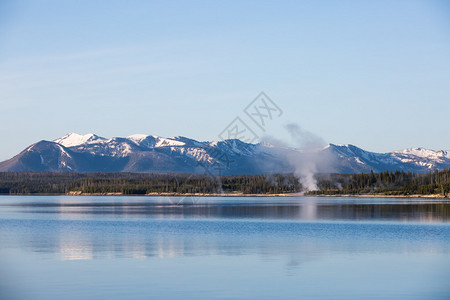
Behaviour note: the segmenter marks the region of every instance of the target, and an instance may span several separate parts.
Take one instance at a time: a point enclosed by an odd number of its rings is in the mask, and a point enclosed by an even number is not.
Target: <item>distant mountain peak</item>
[[[82,135],[75,133],[71,132],[73,133],[69,133],[62,137],[55,140],[53,141],[56,143],[62,145],[66,147],[72,147],[81,145],[87,143],[100,140],[107,140],[92,133]]]
[[[442,150],[432,150],[420,147],[416,147],[418,148],[409,148],[402,150],[397,151],[393,151],[394,154],[403,155],[410,155],[425,158],[433,159],[446,158],[450,159],[450,151]]]
[[[417,172],[426,172],[432,170],[450,168],[450,152],[429,150],[422,148],[413,148],[385,153],[370,152],[349,144],[330,144],[322,148],[304,150],[273,145],[267,143],[249,144],[237,139],[203,142],[181,136],[167,138],[154,135],[134,134],[124,138],[118,137],[107,139],[91,133],[85,134],[70,133],[53,141],[41,141],[30,146],[11,159],[0,163],[0,171],[58,171],[81,172],[155,172],[160,173],[175,172],[188,173],[217,172],[218,168],[222,174],[244,174],[285,173],[301,170],[303,164],[307,165],[316,164],[313,169],[318,172],[356,173],[373,171],[398,170]]]
[[[140,141],[145,139],[149,137],[151,135],[143,134],[132,134],[134,135],[129,135],[131,136],[126,137],[127,139],[138,140]]]

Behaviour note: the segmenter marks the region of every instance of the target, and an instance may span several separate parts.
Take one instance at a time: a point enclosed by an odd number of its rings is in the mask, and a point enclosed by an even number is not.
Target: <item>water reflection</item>
[[[54,199],[47,197],[45,201],[34,201],[28,198],[21,201],[0,201],[0,212],[38,214],[36,213],[58,215],[58,219],[94,219],[100,217],[121,218],[125,217],[130,218],[180,219],[191,218],[275,219],[309,221],[332,220],[358,220],[362,221],[379,220],[414,222],[448,222],[450,218],[450,207],[449,202],[444,200],[398,199],[374,198],[370,199],[322,198],[294,198],[288,199],[278,198],[270,202],[266,199],[256,198],[225,199],[221,198],[205,198],[198,202],[193,203],[189,201],[180,202],[179,200],[173,201],[168,198],[137,198],[106,197],[100,201],[94,197],[73,198],[69,197]]]
[[[18,220],[0,221],[0,238],[4,246],[50,255],[57,254],[60,260],[85,260],[111,258],[134,258],[218,255],[236,255],[257,254],[267,258],[280,255],[288,257],[287,265],[294,267],[304,260],[309,260],[319,256],[325,256],[331,253],[350,252],[360,253],[377,251],[382,247],[384,252],[426,252],[435,251],[449,253],[450,245],[446,242],[450,236],[450,225],[412,225],[385,223],[324,223],[264,221],[208,220],[146,220],[132,221],[38,220],[30,220]]]
[[[12,281],[4,281],[0,275],[0,293],[7,284],[14,293],[30,290],[22,299],[192,299],[329,299],[341,294],[343,299],[361,299],[370,292],[380,299],[433,299],[449,299],[448,280],[450,256],[449,202],[416,199],[264,198],[206,198],[194,203],[187,201],[178,205],[168,198],[126,197],[0,197],[0,270],[13,270],[17,274]],[[11,271],[2,271],[11,279]],[[125,293],[117,293],[121,286]]]
[[[59,242],[57,248],[53,249],[50,248],[46,251],[53,251],[60,254],[62,260],[78,260],[93,259],[93,249],[92,242],[83,240],[83,237],[78,234],[72,234],[60,234],[58,237]],[[37,251],[39,248],[33,250]]]

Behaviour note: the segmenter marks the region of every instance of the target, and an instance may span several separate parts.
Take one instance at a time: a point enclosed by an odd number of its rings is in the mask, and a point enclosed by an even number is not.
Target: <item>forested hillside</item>
[[[310,192],[309,194],[323,195],[346,194],[371,194],[378,193],[392,195],[435,195],[439,194],[446,197],[450,191],[450,170],[443,170],[425,174],[417,174],[409,172],[397,171],[396,172],[388,171],[380,173],[358,174],[341,174],[323,175],[317,176],[319,190]]]

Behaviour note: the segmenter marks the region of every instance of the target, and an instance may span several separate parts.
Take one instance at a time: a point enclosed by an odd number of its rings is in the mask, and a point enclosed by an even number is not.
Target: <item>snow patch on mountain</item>
[[[150,135],[142,134],[135,134],[131,135],[125,138],[128,139],[135,142],[135,143],[140,144],[141,142],[149,137],[150,137]]]
[[[418,157],[432,159],[450,159],[450,151],[446,151],[442,150],[436,151],[423,148],[409,148],[404,150],[396,151],[391,152],[394,154],[412,157]]]
[[[54,142],[64,146],[67,147],[72,147],[77,146],[88,143],[95,143],[100,141],[105,140],[105,139],[94,134],[90,133],[91,134],[82,135],[75,133],[70,133],[68,134],[55,140],[54,141]]]
[[[158,137],[156,140],[156,143],[155,147],[165,147],[180,146],[184,146],[185,144],[184,142],[171,139]]]

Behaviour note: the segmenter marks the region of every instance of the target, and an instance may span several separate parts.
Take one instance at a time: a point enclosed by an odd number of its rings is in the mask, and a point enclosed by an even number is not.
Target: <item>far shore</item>
[[[206,193],[158,193],[136,194],[110,193],[84,193],[77,191],[72,191],[64,195],[77,196],[166,196],[189,197],[297,197],[303,195],[300,193],[296,193],[274,194],[254,194],[232,193],[225,194],[211,193],[212,194]]]
[[[441,194],[425,195],[416,194],[412,195],[396,195],[374,194],[356,194],[322,195],[306,195],[303,193],[295,193],[273,194],[249,194],[237,193],[219,194],[215,193],[211,194],[203,193],[149,193],[135,196],[155,196],[192,197],[320,197],[353,197],[357,198],[372,197],[395,198],[426,198],[445,199],[449,198]],[[134,196],[134,195],[125,194],[121,193],[84,193],[77,191],[73,191],[64,195],[79,196]]]
[[[159,193],[137,194],[109,193],[83,193],[79,191],[70,191],[72,192],[57,194],[53,193],[49,194],[44,193],[26,194],[0,194],[0,196],[82,196],[128,196],[161,197],[315,197],[319,198],[330,197],[335,198],[339,197],[356,198],[413,198],[440,199],[449,199],[449,197],[441,194],[425,195],[416,194],[410,195],[397,195],[375,194],[345,194],[323,195],[306,195],[302,193],[267,194],[249,194],[237,193],[219,194],[215,193],[211,194],[203,193]]]
[[[398,195],[378,194],[336,194],[334,195],[308,195],[306,196],[313,197],[364,197],[373,197],[394,198],[426,198],[445,199],[449,199],[448,197],[441,194],[423,195],[419,194],[405,195]]]

